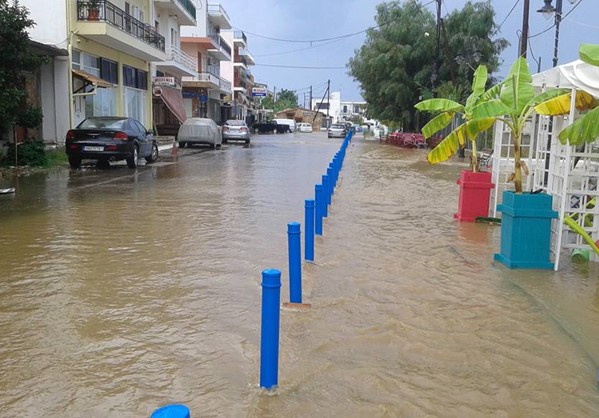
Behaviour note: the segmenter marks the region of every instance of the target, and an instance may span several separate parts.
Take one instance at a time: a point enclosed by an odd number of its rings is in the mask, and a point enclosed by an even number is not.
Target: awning
[[[154,95],[161,98],[167,107],[173,114],[182,124],[187,118],[185,108],[183,100],[182,91],[178,89],[166,86],[156,86],[153,90]]]
[[[72,69],[72,75],[80,79],[87,85],[91,84],[95,87],[108,88],[113,86],[112,84],[106,81],[86,72],[76,69]]]

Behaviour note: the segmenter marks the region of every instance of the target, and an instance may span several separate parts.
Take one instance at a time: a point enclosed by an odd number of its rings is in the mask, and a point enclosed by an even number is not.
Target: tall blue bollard
[[[315,228],[314,224],[315,220],[315,201],[311,199],[305,199],[305,250],[304,248],[305,255],[305,260],[313,262],[314,260],[314,238]]]
[[[276,269],[267,269],[262,271],[262,288],[261,339],[260,366],[260,387],[270,390],[278,385],[278,372],[279,338],[280,304],[281,272]]]
[[[315,234],[322,236],[323,234],[323,212],[324,200],[323,185],[315,185]]]
[[[159,408],[155,410],[152,414],[150,418],[190,418],[190,413],[189,409],[185,405],[177,404],[170,404],[172,405],[167,405]]]
[[[328,176],[326,175],[322,175],[323,196],[322,215],[324,217],[328,217],[328,206],[330,202],[329,201],[329,189]]]
[[[289,276],[290,300],[291,303],[302,304],[301,261],[301,230],[300,223],[296,222],[288,223],[288,244]]]

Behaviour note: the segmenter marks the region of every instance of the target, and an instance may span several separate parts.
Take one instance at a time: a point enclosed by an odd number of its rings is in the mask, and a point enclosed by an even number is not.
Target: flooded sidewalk
[[[0,203],[0,249],[4,252],[0,262],[0,408],[6,416],[86,417],[143,417],[162,404],[177,402],[188,404],[193,416],[251,417],[542,416],[594,416],[599,409],[596,370],[599,359],[599,269],[594,265],[563,264],[561,271],[511,271],[491,262],[499,244],[499,228],[494,225],[457,223],[453,218],[458,199],[456,180],[465,163],[459,160],[433,167],[425,163],[426,150],[401,149],[356,137],[348,150],[322,236],[316,239],[314,264],[303,264],[304,301],[313,305],[308,311],[281,311],[279,386],[274,395],[259,391],[260,270],[273,267],[283,270],[282,302],[288,300],[286,222],[303,221],[303,200],[309,198],[340,142],[315,134],[253,137],[251,148],[237,147],[180,158],[178,163],[139,169],[132,174],[124,168],[105,173],[57,171],[37,179],[24,180],[14,200]]]

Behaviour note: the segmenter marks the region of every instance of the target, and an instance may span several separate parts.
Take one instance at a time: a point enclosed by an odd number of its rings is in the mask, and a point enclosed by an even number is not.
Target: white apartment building
[[[332,123],[348,121],[352,116],[358,115],[364,117],[366,109],[366,101],[341,101],[341,92],[332,92],[328,101],[326,96],[323,101],[323,98],[312,99],[311,106],[312,110],[318,110],[326,114],[328,114]]]

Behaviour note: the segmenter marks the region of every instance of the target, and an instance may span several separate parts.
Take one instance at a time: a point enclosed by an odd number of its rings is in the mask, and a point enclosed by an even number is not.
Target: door
[[[73,98],[74,120],[73,119],[74,127],[78,126],[86,117],[85,104],[85,98],[82,96],[77,96]]]
[[[133,130],[138,132],[138,142],[140,147],[139,152],[141,157],[146,157],[150,155],[152,151],[152,143],[153,137],[147,134],[146,135],[146,130],[144,126],[136,120],[132,120],[132,126]]]

